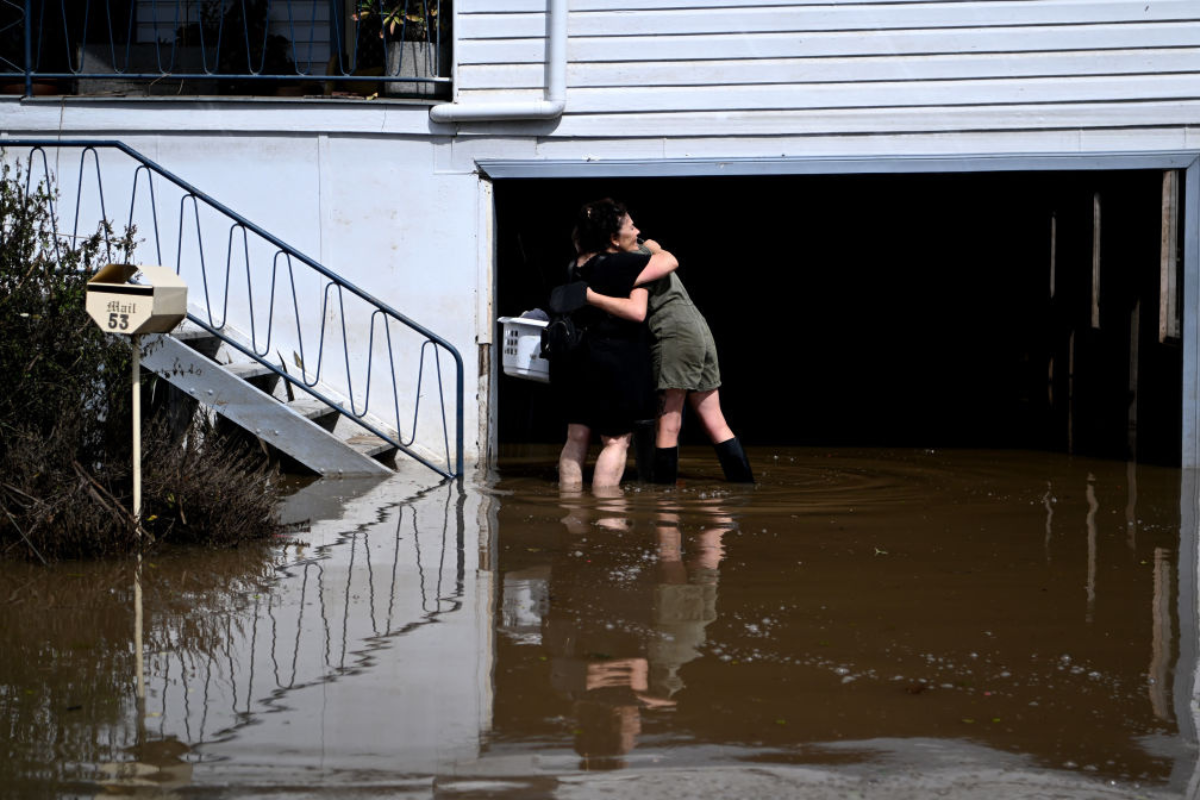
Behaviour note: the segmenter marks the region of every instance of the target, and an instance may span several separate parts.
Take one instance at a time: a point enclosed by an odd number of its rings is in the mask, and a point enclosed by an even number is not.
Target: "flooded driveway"
[[[709,450],[684,451],[681,488],[631,487],[617,497],[558,493],[549,449],[506,459],[495,481],[430,486],[399,479],[375,485],[317,484],[297,497],[288,513],[314,518],[311,527],[271,546],[230,552],[181,551],[118,564],[0,565],[0,702],[5,724],[0,780],[7,796],[91,796],[140,790],[190,796],[313,794],[593,797],[741,796],[805,792],[805,796],[1152,797],[1180,796],[1196,781],[1197,559],[1194,473],[1022,452],[759,449],[751,452],[761,482],[754,487],[722,484]]]

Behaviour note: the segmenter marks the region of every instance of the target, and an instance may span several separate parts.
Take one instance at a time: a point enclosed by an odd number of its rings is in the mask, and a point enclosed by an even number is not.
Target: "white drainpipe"
[[[541,100],[475,103],[462,104],[456,103],[439,104],[430,108],[431,121],[442,123],[527,119],[534,120],[556,119],[563,113],[565,106],[566,80],[567,8],[568,0],[547,0],[547,71],[545,98]]]

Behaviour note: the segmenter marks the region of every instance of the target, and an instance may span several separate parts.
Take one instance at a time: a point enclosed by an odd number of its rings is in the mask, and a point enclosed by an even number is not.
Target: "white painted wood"
[[[1200,100],[1200,7],[1192,0],[961,0],[956,2],[818,3],[805,0],[752,2],[693,0],[577,0],[571,4],[567,112],[550,137],[651,138],[812,135],[830,136],[1124,128],[1197,124],[1195,101]],[[467,1],[458,8],[458,98],[464,104],[502,101],[537,91],[544,76],[546,15],[543,0]],[[519,135],[537,130],[527,125],[492,125],[490,132]],[[484,132],[480,126],[463,125],[459,133]]]
[[[998,107],[974,106],[943,108],[845,109],[659,113],[615,115],[567,114],[552,130],[557,137],[673,137],[682,135],[715,137],[732,136],[781,136],[814,135],[827,136],[909,134],[976,131],[993,132],[1053,129],[1122,128],[1129,126],[1194,126],[1200,118],[1200,99],[1135,103],[1080,103],[1061,106],[1019,105]],[[529,135],[537,126],[510,124],[460,126],[460,132],[493,135]],[[1132,137],[1121,136],[1128,143]]]
[[[614,10],[629,11],[673,9],[687,9],[705,12],[709,10],[741,6],[766,7],[827,5],[830,0],[620,0],[619,4],[611,0],[571,0],[571,10],[576,12]],[[461,14],[536,13],[545,9],[545,0],[504,0],[502,8],[496,0],[456,0],[456,11]],[[838,0],[840,4],[859,3],[872,5],[928,3],[932,0]],[[943,4],[947,2],[970,3],[976,0],[940,0]],[[1004,0],[1014,5],[1034,0]]]
[[[682,37],[663,36],[649,43],[644,37],[618,37],[572,36],[567,45],[570,63],[682,60],[747,59],[1033,52],[1175,47],[1194,48],[1200,45],[1200,20],[1164,23],[1095,24],[1075,27],[1053,26],[1018,26],[940,30],[895,30],[883,35],[865,35],[860,31],[813,32],[805,35],[724,33]],[[544,63],[544,37],[537,35],[526,38],[503,40],[459,39],[455,59],[464,64]]]
[[[1020,103],[1061,103],[1140,100],[1200,97],[1197,74],[1108,77],[1078,77],[1066,82],[1060,78],[1033,78],[1020,80],[897,82],[866,82],[785,86],[735,85],[692,87],[664,87],[653,91],[625,88],[575,89],[570,93],[569,114],[667,112],[830,109],[850,108],[885,109],[908,106],[959,106],[1004,105]],[[498,91],[463,91],[462,103],[499,101],[509,93]]]
[[[493,153],[516,151],[537,157],[528,137],[555,135],[542,146],[548,146],[561,137],[579,157],[604,148],[636,153],[644,149],[636,140],[652,140],[655,153],[685,153],[697,148],[709,154],[749,155],[760,151],[776,155],[806,137],[823,137],[837,150],[864,150],[852,140],[837,141],[837,137],[860,133],[940,136],[949,133],[979,133],[968,152],[1003,151],[1055,140],[1061,149],[1078,150],[1087,139],[1094,149],[1110,151],[1196,147],[1200,141],[1192,129],[1200,125],[1200,99],[1168,101],[993,107],[795,110],[621,114],[569,114],[558,123],[475,124],[456,128],[463,134],[485,134],[494,142]],[[201,101],[162,105],[150,103],[22,103],[15,99],[0,99],[0,127],[12,136],[41,131],[131,138],[141,130],[209,135],[241,132],[295,135],[307,133],[430,136],[427,107],[361,103],[338,108],[338,114],[316,104],[279,104],[266,114],[260,104],[241,104],[228,109]],[[570,142],[576,137],[612,138],[613,145]],[[784,144],[762,148],[761,136],[784,137]],[[448,136],[456,126],[438,126]],[[866,149],[873,151],[883,146],[873,141]],[[888,153],[903,142],[885,146]]]
[[[1184,312],[1183,316],[1182,441],[1181,467],[1192,472],[1200,467],[1200,313],[1196,313],[1200,306],[1200,161],[1196,161],[1185,171],[1183,196],[1185,241],[1184,246],[1183,292]],[[1188,496],[1192,513],[1196,510],[1194,493]]]
[[[834,4],[800,7],[726,6],[697,12],[691,8],[656,11],[571,11],[568,22],[568,36],[612,37],[617,36],[674,36],[736,32],[744,36],[761,33],[796,33],[820,31],[862,31],[875,33],[894,29],[983,27],[1019,25],[1062,25],[1122,22],[1156,22],[1196,20],[1195,0],[1039,0],[1016,5],[1010,0],[995,2],[942,2],[895,5]],[[457,36],[461,39],[505,39],[541,36],[545,31],[545,13],[510,14],[460,16]]]
[[[358,133],[372,135],[420,135],[428,137],[437,133],[437,126],[432,129],[428,116],[428,104],[393,104],[358,101],[338,102],[279,102],[270,100],[243,102],[215,99],[157,102],[143,102],[135,100],[75,101],[21,104],[17,98],[0,98],[0,131],[49,130],[106,131],[108,135],[130,138],[147,133],[192,132],[214,133],[239,131],[261,133],[272,129],[287,134]],[[441,128],[450,133],[450,125]],[[316,156],[308,156],[315,165]]]
[[[1200,73],[1200,48],[1027,53],[1015,58],[1012,54],[957,54],[914,56],[771,59],[724,61],[576,63],[568,67],[568,85],[572,88],[685,86],[808,83],[859,81],[906,81],[1020,77],[1064,77],[1080,75],[1124,75],[1129,74]],[[482,65],[462,65],[457,81],[461,90],[500,89],[537,89],[544,79],[544,68],[539,64],[510,64]]]

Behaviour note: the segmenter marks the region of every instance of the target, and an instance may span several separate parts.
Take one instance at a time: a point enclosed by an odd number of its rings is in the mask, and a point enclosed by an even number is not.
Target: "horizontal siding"
[[[737,0],[569,0],[571,12],[613,12],[659,10],[686,10],[706,12],[734,7],[743,8],[769,8],[823,6],[831,6],[831,0],[750,0],[742,3]],[[547,0],[457,0],[456,7],[459,15],[541,13],[546,9]],[[836,0],[836,5],[874,5],[929,4],[932,0]],[[1019,6],[1036,3],[1041,0],[991,0],[1004,3],[1015,9],[1013,13],[1019,13]],[[980,0],[937,0],[939,5],[957,4],[972,5]]]
[[[570,0],[566,114],[552,136],[764,136],[1119,128],[1200,124],[1200,0],[840,0],[836,3],[780,0]],[[460,103],[519,99],[539,94],[545,78],[545,0],[458,0],[456,15],[457,92]]]
[[[624,88],[574,89],[570,95],[570,109],[572,114],[763,110],[860,108],[865,109],[892,109],[901,107],[978,106],[982,97],[991,105],[1075,103],[1079,102],[1184,99],[1197,96],[1196,75],[1116,76],[1076,78],[1068,82],[1058,78],[977,81],[963,80],[912,83],[899,92],[895,81],[805,85],[734,85],[664,88],[651,92],[631,92]],[[475,92],[479,102],[504,100],[506,92]]]
[[[801,36],[781,34],[666,37],[651,41],[633,37],[610,38],[574,37],[568,41],[568,57],[572,64],[663,61],[685,62],[719,60],[880,56],[894,57],[980,53],[1010,54],[1017,57],[1030,52],[1061,52],[1156,48],[1200,49],[1200,22],[1086,26],[1070,29],[1067,37],[1061,27],[1002,27],[973,30],[898,31],[884,36],[865,36],[861,33],[823,32]],[[468,40],[459,42],[458,59],[460,64],[503,64],[526,63],[544,64],[545,46],[543,38],[512,40]]]
[[[805,7],[745,7],[698,10],[676,9],[662,11],[570,12],[567,35],[594,37],[630,36],[647,37],[734,33],[743,35],[829,31],[877,32],[921,28],[972,28],[997,26],[1072,25],[1120,22],[1175,22],[1200,20],[1200,4],[1193,0],[1037,0],[1016,5],[1010,0],[998,2],[828,5]],[[462,15],[459,19],[459,36],[464,39],[525,38],[545,34],[545,13],[528,14]]]
[[[1054,109],[1043,106],[972,106],[941,108],[851,109],[796,111],[650,113],[638,114],[567,114],[552,131],[555,137],[571,138],[660,139],[695,137],[830,137],[893,136],[979,132],[1017,133],[1028,131],[1062,130],[1073,132],[1077,139],[1088,129],[1184,128],[1200,120],[1200,100],[1162,102],[1073,104]],[[504,124],[484,123],[463,126],[464,132],[477,132],[497,136],[528,136],[529,124],[520,122]]]
[[[1046,53],[1037,51],[1015,59],[1005,54],[965,54],[900,57],[864,57],[805,59],[770,59],[727,61],[574,63],[568,66],[568,83],[574,88],[600,88],[706,86],[776,84],[846,83],[850,75],[857,81],[881,81],[902,82],[1026,77],[1035,78],[1099,75],[1151,75],[1177,72],[1200,73],[1200,48],[1192,50],[1125,50]],[[523,63],[494,65],[462,65],[457,83],[462,91],[529,89],[541,88],[544,81],[544,65]]]

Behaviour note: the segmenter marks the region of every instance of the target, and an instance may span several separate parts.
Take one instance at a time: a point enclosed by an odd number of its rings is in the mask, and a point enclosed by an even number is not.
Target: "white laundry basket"
[[[549,384],[549,362],[541,356],[541,333],[548,323],[542,320],[519,317],[501,317],[497,320],[503,325],[502,366],[505,375]]]

